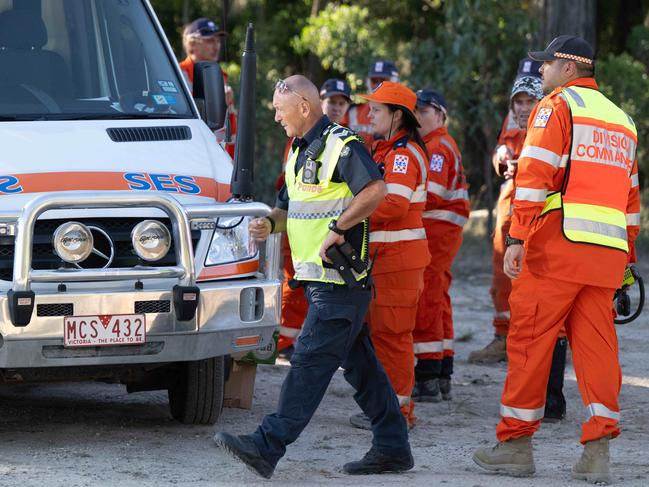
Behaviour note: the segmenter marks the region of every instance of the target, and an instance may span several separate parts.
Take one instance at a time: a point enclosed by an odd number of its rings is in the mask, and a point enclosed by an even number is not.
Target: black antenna
[[[246,33],[246,41],[242,59],[241,70],[239,116],[234,161],[234,165],[231,182],[231,191],[233,198],[242,201],[253,199],[254,176],[255,131],[256,127],[256,55],[254,47],[254,29],[252,23],[249,23]]]

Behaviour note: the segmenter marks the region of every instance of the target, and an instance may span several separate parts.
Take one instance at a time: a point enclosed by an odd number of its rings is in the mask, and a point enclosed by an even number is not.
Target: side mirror
[[[227,113],[227,106],[225,96],[225,90],[223,76],[220,66],[214,62],[199,62],[194,64],[193,96],[196,102],[201,117],[210,129],[213,131],[221,129],[224,125]]]

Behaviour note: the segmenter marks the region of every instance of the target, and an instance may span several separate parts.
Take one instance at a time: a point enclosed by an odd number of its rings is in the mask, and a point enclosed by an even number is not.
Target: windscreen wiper
[[[47,119],[54,120],[114,120],[137,119],[184,119],[193,118],[192,116],[164,113],[116,113],[72,114],[51,114],[47,116]]]

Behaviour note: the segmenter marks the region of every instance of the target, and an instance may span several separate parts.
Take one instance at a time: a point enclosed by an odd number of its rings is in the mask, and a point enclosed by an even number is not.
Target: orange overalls
[[[231,158],[234,158],[237,128],[237,117],[236,108],[233,102],[228,105],[229,120],[232,138],[230,143],[225,144],[225,148]],[[179,63],[181,69],[186,75],[190,85],[190,90],[193,83],[194,68],[194,64],[191,58],[189,56]],[[228,82],[228,75],[223,70],[223,75],[225,86]]]
[[[552,350],[562,325],[566,327],[581,396],[590,416],[582,426],[582,444],[610,434],[613,438],[619,434],[619,413],[618,396],[621,384],[617,340],[611,307],[615,289],[620,286],[626,263],[635,261],[634,241],[639,231],[640,210],[637,165],[634,161],[629,175],[628,194],[615,197],[626,197],[627,235],[630,253],[599,245],[569,242],[564,235],[562,210],[551,211],[541,216],[547,194],[563,190],[566,165],[571,158],[581,166],[585,163],[579,160],[579,147],[572,148],[573,124],[593,124],[592,119],[578,120],[571,117],[570,110],[559,88],[542,100],[534,110],[530,118],[527,137],[519,160],[512,223],[509,233],[512,237],[525,240],[526,253],[521,274],[514,282],[510,302],[512,315],[507,341],[508,373],[501,401],[501,420],[496,430],[499,441],[531,435],[537,430],[543,415],[547,380],[552,358]],[[617,171],[619,164],[608,164],[604,160],[585,161],[589,167],[587,177],[601,186],[602,191],[592,195],[593,204],[608,205],[607,171]],[[593,78],[579,78],[565,85],[599,89]],[[624,129],[613,126],[599,129],[606,141],[610,131],[624,133]],[[612,145],[593,143],[612,153],[620,151]],[[573,181],[569,171],[569,186],[578,188],[579,180]]]
[[[426,200],[427,164],[424,151],[415,143],[408,140],[405,131],[400,131],[389,140],[375,141],[372,158],[380,165],[384,164],[384,178],[388,193],[385,199],[370,217],[370,256],[373,260],[374,298],[370,304],[369,313],[370,334],[378,357],[385,369],[398,398],[402,411],[411,425],[416,422],[411,394],[414,384],[414,374],[413,331],[415,327],[418,300],[423,290],[423,273],[430,259],[422,217]]]
[[[418,361],[417,367],[415,372],[419,380],[426,380],[435,376],[451,377],[453,364],[453,340],[454,336],[451,301],[449,293],[452,279],[451,270],[452,263],[462,243],[462,229],[469,216],[470,209],[465,176],[460,154],[456,144],[444,126],[427,134],[424,139],[429,156],[426,211],[422,214],[431,260],[424,273],[424,291],[419,302],[414,333],[414,351]]]
[[[506,336],[510,321],[509,297],[511,290],[511,279],[504,274],[503,267],[503,258],[506,250],[505,239],[511,224],[511,217],[514,189],[514,180],[510,179],[502,183],[497,204],[496,223],[493,238],[493,272],[492,285],[490,291],[495,310],[493,324],[496,336]],[[518,159],[524,143],[527,130],[519,128],[515,122],[513,115],[510,111],[505,119],[498,140],[498,145],[504,145],[511,151],[513,160]],[[500,177],[506,169],[494,160],[494,168]]]

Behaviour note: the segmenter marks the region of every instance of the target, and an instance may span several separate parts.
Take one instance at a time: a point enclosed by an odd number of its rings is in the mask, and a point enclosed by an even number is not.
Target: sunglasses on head
[[[292,93],[297,96],[298,96],[308,103],[308,100],[302,95],[289,87],[285,80],[281,79],[280,79],[276,82],[275,86],[275,90],[281,94]]]

